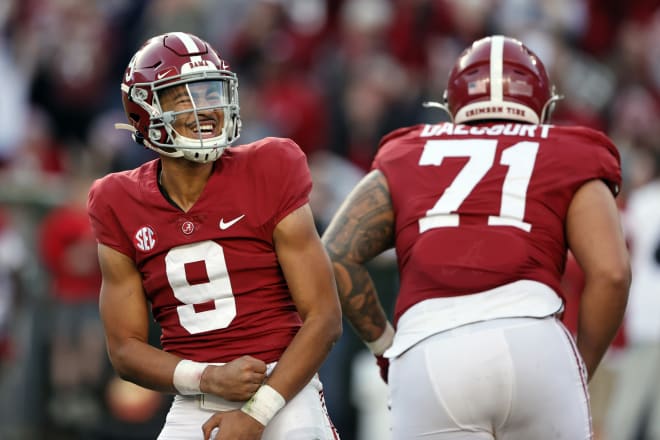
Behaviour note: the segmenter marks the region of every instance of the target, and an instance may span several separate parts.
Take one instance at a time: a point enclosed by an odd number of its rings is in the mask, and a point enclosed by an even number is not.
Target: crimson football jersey
[[[411,306],[426,299],[462,295],[485,291],[518,280],[532,280],[544,283],[561,295],[560,281],[565,265],[567,245],[564,227],[568,207],[576,191],[588,180],[602,179],[616,195],[621,183],[620,158],[617,149],[604,134],[589,128],[503,123],[474,126],[443,123],[435,125],[418,125],[397,130],[383,138],[372,167],[381,171],[387,179],[395,216],[396,246],[401,283],[395,310],[395,321]]]
[[[157,183],[160,160],[156,159],[133,170],[111,174],[95,182],[90,191],[88,207],[92,225],[98,241],[130,257],[142,275],[143,285],[155,319],[162,328],[161,342],[163,349],[188,359],[203,362],[227,362],[242,355],[251,355],[266,362],[277,361],[302,324],[291,297],[274,249],[273,232],[278,222],[291,212],[307,203],[312,184],[304,152],[290,139],[268,138],[251,144],[228,148],[217,162],[200,198],[187,213],[171,205],[161,192]]]

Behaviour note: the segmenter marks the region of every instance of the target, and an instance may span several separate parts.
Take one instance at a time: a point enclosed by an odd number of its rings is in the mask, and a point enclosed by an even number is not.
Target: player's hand
[[[225,412],[218,412],[213,415],[203,424],[202,429],[204,436],[204,440],[260,440],[265,427],[255,419],[239,410]],[[217,427],[218,429],[214,432]]]
[[[249,399],[255,393],[266,377],[266,363],[251,356],[243,356],[221,366],[209,366],[205,369],[201,379],[200,386],[203,392],[216,395],[231,401],[244,401]]]
[[[380,370],[380,375],[384,382],[388,383],[389,360],[390,359],[386,358],[382,355],[376,355],[376,361],[378,366]]]

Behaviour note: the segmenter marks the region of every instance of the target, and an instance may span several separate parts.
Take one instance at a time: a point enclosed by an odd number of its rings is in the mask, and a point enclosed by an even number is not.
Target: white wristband
[[[242,406],[241,411],[251,416],[265,426],[285,404],[286,402],[283,396],[269,385],[262,385],[252,397]]]
[[[379,356],[381,355],[392,345],[395,332],[393,327],[388,321],[384,331],[376,340],[369,342],[364,341],[366,345],[374,355]]]
[[[201,394],[200,386],[202,374],[208,365],[206,364],[184,359],[179,362],[175,368],[173,375],[173,384],[180,395],[190,395]]]

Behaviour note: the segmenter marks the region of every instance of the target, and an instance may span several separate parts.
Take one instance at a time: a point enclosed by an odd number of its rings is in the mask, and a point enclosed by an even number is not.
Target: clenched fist
[[[221,366],[217,366],[211,365],[206,368],[201,378],[200,389],[205,393],[215,395],[231,401],[243,401],[247,400],[255,393],[266,377],[266,363],[251,356],[243,356]]]

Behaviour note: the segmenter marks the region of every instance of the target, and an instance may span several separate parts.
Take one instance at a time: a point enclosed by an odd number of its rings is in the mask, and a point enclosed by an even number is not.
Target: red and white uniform
[[[227,362],[242,355],[251,355],[268,363],[278,360],[302,323],[293,303],[274,251],[272,235],[275,227],[286,215],[308,202],[311,181],[304,154],[293,142],[281,139],[268,138],[255,143],[227,149],[218,162],[200,198],[187,213],[169,203],[158,187],[158,160],[151,161],[134,170],[109,175],[95,182],[89,196],[89,212],[98,241],[132,258],[141,274],[146,294],[152,305],[153,315],[162,328],[162,348],[184,358],[202,362]]]
[[[291,212],[307,203],[312,184],[304,153],[292,140],[278,138],[267,138],[253,143],[226,149],[215,168],[200,198],[187,213],[170,204],[158,187],[159,160],[151,161],[133,170],[111,174],[95,182],[89,194],[89,213],[97,241],[131,257],[142,275],[145,292],[151,304],[154,317],[162,329],[161,343],[164,350],[198,362],[225,363],[243,355],[251,355],[268,363],[270,372],[302,324],[275,254],[272,236],[275,226]],[[335,439],[335,433],[324,406],[321,383],[316,377],[272,419],[262,436],[264,440],[292,439],[291,432],[299,431],[321,439]],[[159,439],[201,439],[201,427],[212,411],[238,409],[243,402],[230,402],[214,396],[184,396],[176,395]]]
[[[445,123],[433,126],[421,125],[395,131],[384,139],[373,166],[383,172],[388,182],[396,220],[396,248],[402,280],[396,310],[397,318],[412,305],[429,298],[463,295],[487,290],[521,279],[535,280],[548,285],[559,294],[567,247],[564,231],[566,212],[574,194],[581,185],[592,179],[602,179],[617,193],[621,182],[618,151],[604,135],[590,129],[520,124],[493,124],[489,127],[472,127]]]
[[[395,308],[396,336],[392,347],[384,354],[392,359],[390,387],[396,407],[392,407],[395,438],[414,438],[418,430],[443,432],[488,431],[508,439],[541,438],[558,423],[575,438],[588,438],[590,426],[582,365],[569,335],[554,317],[562,308],[561,278],[566,263],[567,245],[564,228],[567,210],[576,191],[587,181],[602,178],[616,195],[621,184],[620,161],[617,149],[605,135],[587,128],[496,122],[479,126],[450,124],[418,125],[394,131],[384,138],[372,167],[381,171],[387,179],[395,217],[396,248],[401,284]],[[551,412],[561,407],[558,417],[551,417],[527,431],[514,431],[506,418],[526,408]],[[530,390],[526,384],[552,377],[556,371],[573,371],[575,376],[552,383],[559,391],[510,394],[509,389]],[[496,401],[500,408],[514,409],[511,415],[460,402],[479,397],[479,382],[484,403]],[[416,416],[410,412],[425,406],[413,401],[421,394],[426,394],[433,389],[431,409]],[[531,363],[524,357],[533,358],[541,345],[550,355]],[[437,422],[439,412],[447,416],[437,427],[429,426]],[[414,424],[427,416],[429,427]],[[485,413],[495,418],[478,419]],[[532,401],[543,395],[542,402]]]

